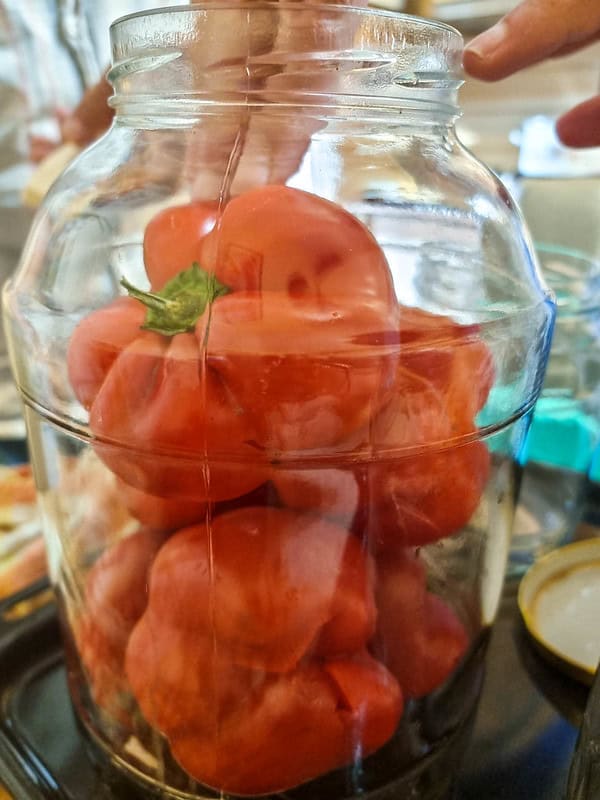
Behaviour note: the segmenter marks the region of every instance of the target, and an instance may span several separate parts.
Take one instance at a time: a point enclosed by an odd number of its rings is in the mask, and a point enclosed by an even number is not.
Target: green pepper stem
[[[169,337],[181,333],[194,331],[197,323],[204,313],[207,306],[217,298],[229,292],[229,288],[219,282],[214,274],[208,273],[195,263],[188,269],[182,271],[173,277],[157,292],[151,292],[139,289],[123,277],[120,282],[130,296],[142,303],[147,309],[146,315],[142,329],[152,331]]]
[[[120,283],[127,291],[129,295],[143,303],[146,307],[161,311],[170,305],[170,301],[157,294],[139,289],[132,284],[124,277],[122,277]]]

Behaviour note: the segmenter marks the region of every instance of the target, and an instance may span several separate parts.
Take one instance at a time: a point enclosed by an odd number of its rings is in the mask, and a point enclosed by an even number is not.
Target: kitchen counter
[[[502,604],[487,655],[487,672],[473,738],[465,759],[459,782],[458,800],[563,800],[569,768],[589,690],[547,664],[534,649],[519,615],[516,598],[518,581],[506,583]]]

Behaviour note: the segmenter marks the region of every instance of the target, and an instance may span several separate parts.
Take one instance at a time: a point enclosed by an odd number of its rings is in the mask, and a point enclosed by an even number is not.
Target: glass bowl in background
[[[581,518],[584,507],[588,476],[600,438],[600,262],[578,251],[540,243],[536,248],[545,280],[556,294],[557,314],[546,376],[522,454],[523,470],[519,503],[516,512],[511,550],[510,567],[515,572],[523,571],[538,557],[555,548],[570,541]]]

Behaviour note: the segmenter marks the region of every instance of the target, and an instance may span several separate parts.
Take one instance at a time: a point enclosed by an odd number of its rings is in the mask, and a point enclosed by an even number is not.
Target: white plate
[[[600,539],[589,539],[558,548],[536,562],[523,577],[519,589],[518,599],[520,611],[528,631],[541,653],[554,664],[571,676],[590,685],[600,659]]]

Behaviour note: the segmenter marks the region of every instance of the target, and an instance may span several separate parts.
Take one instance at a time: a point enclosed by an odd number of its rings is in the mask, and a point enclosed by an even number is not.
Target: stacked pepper
[[[69,375],[75,394],[88,411],[96,453],[116,476],[119,491],[141,529],[106,552],[90,570],[77,640],[96,703],[118,720],[122,695],[133,695],[146,721],[165,736],[176,760],[192,777],[211,787],[239,794],[262,794],[290,788],[376,751],[391,738],[402,716],[404,698],[424,696],[448,677],[467,647],[467,632],[453,611],[426,587],[426,573],[414,548],[455,533],[469,521],[481,497],[490,466],[487,448],[475,439],[475,415],[484,404],[493,378],[491,358],[475,329],[397,303],[387,259],[366,227],[343,209],[314,195],[283,186],[266,186],[233,198],[220,213],[212,203],[194,203],[161,211],[145,229],[144,256],[150,291],[124,284],[130,294],[87,316],[74,331],[68,354]]]

